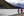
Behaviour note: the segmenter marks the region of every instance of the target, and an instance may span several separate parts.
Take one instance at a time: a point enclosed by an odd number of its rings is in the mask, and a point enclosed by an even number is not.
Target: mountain
[[[19,4],[13,4],[13,6],[15,6],[19,7],[24,8],[24,4],[23,4],[17,3]]]

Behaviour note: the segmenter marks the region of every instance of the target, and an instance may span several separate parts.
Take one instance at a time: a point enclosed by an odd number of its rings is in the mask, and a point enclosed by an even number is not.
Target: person
[[[21,7],[21,15],[23,11],[23,10]]]

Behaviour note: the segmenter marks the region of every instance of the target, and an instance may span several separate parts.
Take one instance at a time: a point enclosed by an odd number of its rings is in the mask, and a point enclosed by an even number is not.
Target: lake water
[[[18,9],[0,9],[0,14],[2,14],[6,16],[16,14],[18,14]],[[19,13],[22,13],[20,11],[19,9]],[[24,13],[24,8],[23,11]]]

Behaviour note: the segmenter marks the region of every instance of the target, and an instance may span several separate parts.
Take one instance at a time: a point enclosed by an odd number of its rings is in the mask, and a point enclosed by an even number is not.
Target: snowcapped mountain
[[[13,6],[17,6],[23,8],[24,8],[24,4],[23,4],[17,3],[19,4],[13,4]]]
[[[14,6],[18,6],[19,7],[24,8],[24,0],[6,0],[4,1],[8,2]]]

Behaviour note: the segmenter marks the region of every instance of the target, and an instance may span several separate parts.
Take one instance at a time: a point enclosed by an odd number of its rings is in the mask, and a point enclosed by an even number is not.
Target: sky
[[[15,3],[24,3],[24,0],[5,0],[6,2]]]

